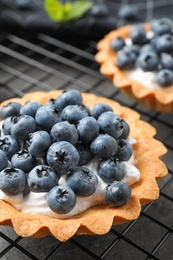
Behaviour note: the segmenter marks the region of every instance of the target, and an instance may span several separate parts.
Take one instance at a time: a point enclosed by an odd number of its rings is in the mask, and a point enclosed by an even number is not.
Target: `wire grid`
[[[139,112],[142,119],[152,124],[158,130],[156,138],[162,141],[168,149],[168,153],[162,158],[168,168],[169,173],[166,177],[158,182],[160,189],[160,198],[156,201],[150,203],[143,207],[140,217],[134,221],[115,226],[107,234],[100,236],[76,235],[68,241],[63,243],[50,236],[38,239],[32,238],[23,238],[17,235],[11,227],[0,227],[0,258],[4,260],[15,259],[19,259],[52,260],[57,259],[61,260],[66,259],[84,260],[97,259],[120,259],[124,260],[139,259],[163,259],[161,260],[173,259],[173,248],[172,250],[173,236],[172,232],[173,222],[172,216],[173,208],[173,166],[172,162],[173,154],[173,125],[172,114],[161,114],[154,111],[149,111],[137,103],[128,99],[105,78],[99,72],[99,66],[94,60],[94,55],[96,52],[96,42],[91,40],[73,39],[64,40],[55,38],[42,33],[38,34],[34,38],[27,35],[22,35],[7,33],[1,33],[0,40],[0,102],[6,99],[14,97],[22,97],[25,93],[38,90],[66,89],[73,88],[83,91],[92,93],[113,99]],[[133,4],[138,7],[145,20],[149,20],[153,17],[162,15],[163,16],[171,17],[173,13],[173,1],[125,1],[109,1],[116,11],[123,4]]]

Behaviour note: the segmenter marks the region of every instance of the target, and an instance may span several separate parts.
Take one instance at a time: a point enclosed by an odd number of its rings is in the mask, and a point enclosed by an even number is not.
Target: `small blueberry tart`
[[[163,113],[169,112],[173,112],[173,47],[172,20],[165,18],[160,18],[145,24],[139,23],[122,27],[116,30],[112,31],[99,41],[97,47],[98,51],[95,57],[97,62],[100,64],[100,72],[111,80],[115,86],[127,95],[146,107]]]
[[[153,137],[157,133],[154,127],[140,119],[139,114],[130,108],[124,107],[115,101],[92,94],[82,93],[76,90],[55,90],[48,92],[37,92],[29,93],[20,98],[16,98],[4,101],[0,106],[1,126],[0,149],[0,225],[6,225],[13,226],[17,234],[24,237],[41,237],[52,235],[61,241],[66,241],[76,234],[106,234],[112,226],[136,219],[141,211],[141,206],[160,197],[157,180],[164,177],[167,173],[167,169],[164,163],[160,159],[167,151],[164,145]],[[21,136],[21,129],[28,136]],[[26,124],[26,117],[32,124]]]

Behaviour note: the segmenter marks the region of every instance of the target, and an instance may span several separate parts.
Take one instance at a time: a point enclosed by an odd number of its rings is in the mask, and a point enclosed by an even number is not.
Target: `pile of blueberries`
[[[114,39],[111,43],[111,48],[117,52],[117,59],[116,64],[122,69],[132,69],[136,67],[140,68],[144,71],[152,71],[157,73],[156,77],[156,81],[159,85],[163,86],[171,86],[173,83],[173,44],[172,21],[167,18],[162,18],[151,21],[150,24],[151,31],[153,34],[151,38],[146,32],[143,24],[139,23],[132,26],[130,33],[131,45],[127,45],[125,39],[119,37]]]
[[[82,103],[82,96],[80,92],[73,89],[63,91],[56,99],[51,99],[44,105],[34,101],[30,101],[22,106],[17,102],[11,102],[1,108],[0,112],[0,116],[3,120],[0,141],[0,189],[6,194],[11,196],[31,191],[36,192],[48,192],[47,201],[48,206],[54,211],[61,214],[71,211],[76,204],[76,196],[90,196],[96,191],[99,177],[108,185],[105,192],[105,200],[109,205],[120,206],[128,200],[131,194],[130,187],[125,183],[121,181],[125,174],[124,166],[121,161],[128,161],[132,155],[133,151],[132,147],[127,140],[130,131],[129,126],[126,121],[113,112],[112,107],[104,103],[98,103],[94,105],[91,112],[87,106]],[[98,175],[94,174],[86,165],[91,162],[93,158],[98,158]],[[68,185],[58,185],[59,180],[64,175]]]

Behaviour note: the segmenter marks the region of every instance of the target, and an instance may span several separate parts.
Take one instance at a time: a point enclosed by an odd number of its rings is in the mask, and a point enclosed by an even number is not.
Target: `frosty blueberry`
[[[33,192],[46,192],[50,190],[50,189],[58,184],[59,177],[58,176],[53,170],[52,168],[46,165],[38,165],[31,170],[28,175],[27,181],[30,188]]]
[[[121,206],[126,203],[129,199],[131,195],[131,190],[129,186],[125,183],[120,181],[116,181],[111,184],[107,186],[106,193],[106,202],[111,205],[118,207]]]
[[[90,149],[90,145],[89,144],[85,144],[78,142],[75,146],[79,154],[79,159],[78,166],[81,166],[87,164],[93,159],[94,155],[91,151]]]
[[[64,174],[70,171],[75,168],[78,164],[79,160],[79,154],[76,148],[70,143],[66,141],[60,141],[52,144],[49,148],[47,154],[47,161],[49,166],[53,168],[53,170],[57,172],[59,174]]]
[[[91,152],[97,156],[97,157],[104,158],[108,158],[115,155],[117,150],[117,142],[114,138],[107,134],[100,134],[94,139],[90,146]]]
[[[97,187],[98,182],[98,178],[97,177],[92,171],[85,167],[76,167],[75,169],[71,171],[69,175],[67,177],[67,184],[74,192],[77,196],[88,196],[92,195],[95,191]]]
[[[124,139],[120,139],[116,142],[118,143],[118,148],[116,154],[116,158],[117,156],[119,160],[122,161],[128,161],[132,155],[133,151],[133,149],[131,145],[125,140]]]
[[[69,187],[61,185],[60,185],[53,187],[49,192],[47,198],[47,203],[51,210],[59,214],[65,214],[69,212],[75,207],[76,203],[76,196],[75,194]]]
[[[5,135],[1,137],[0,138],[0,149],[3,150],[6,155],[9,161],[10,159],[11,161],[11,158],[15,153],[19,151],[21,147],[19,142],[11,135]]]
[[[78,124],[77,127],[78,132],[80,141],[87,144],[87,143],[91,143],[93,140],[93,139],[97,137],[99,133],[99,127],[98,123],[96,119],[92,117],[86,117],[82,119],[81,119]]]
[[[21,170],[16,168],[6,168],[0,172],[0,189],[5,193],[12,196],[12,195],[16,195],[24,191],[26,184],[26,177],[25,173]]]
[[[98,174],[104,182],[109,183],[111,183],[115,181],[121,181],[125,174],[125,170],[123,165],[119,160],[117,157],[109,157],[111,158],[101,160],[98,165]]]
[[[56,102],[57,106],[60,110],[63,110],[63,108],[69,105],[81,105],[82,103],[82,98],[81,94],[78,90],[72,89],[68,90],[64,90],[58,97]]]
[[[165,69],[163,69],[158,72],[156,80],[157,80],[158,84],[159,84],[164,87],[169,86],[173,84],[173,71],[171,70]]]
[[[94,105],[91,111],[91,115],[95,118],[98,119],[99,116],[103,113],[108,111],[112,111],[113,113],[113,110],[111,106],[107,104],[103,103],[98,103]]]
[[[65,121],[67,121],[71,123],[72,124],[77,124],[79,120],[81,120],[83,118],[88,116],[88,113],[85,107],[86,106],[80,105],[69,105],[65,107],[62,111],[62,119]]]
[[[78,133],[76,128],[75,125],[71,124],[67,121],[63,121],[58,123],[57,123],[53,126],[51,130],[50,135],[54,142],[61,141],[67,141],[73,144],[73,145],[77,143],[78,139]]]
[[[8,166],[8,160],[6,155],[3,150],[0,150],[0,171],[1,171]]]
[[[3,106],[0,110],[0,118],[4,119],[8,117],[15,116],[17,116],[19,113],[19,109],[20,111],[21,105],[17,102],[9,102],[9,103]]]
[[[137,62],[138,66],[144,71],[153,71],[157,70],[159,61],[158,55],[154,52],[150,51],[151,52],[147,51],[149,52],[144,52],[139,55]]]
[[[172,32],[172,23],[171,19],[163,17],[162,18],[153,20],[151,23],[151,27],[152,31],[158,35],[168,34]]]
[[[40,106],[41,108],[41,104],[39,102],[33,101],[29,101],[23,105],[20,110],[20,114],[30,115],[31,116],[35,118],[36,111],[37,111]]]
[[[27,173],[34,167],[35,167],[37,161],[36,160],[27,150],[22,150],[18,152],[13,155],[11,159],[11,166],[15,168],[19,168],[20,169],[26,173]]]
[[[52,143],[50,135],[46,131],[42,130],[38,130],[38,131],[29,134],[26,139],[26,144],[28,149],[32,156],[39,158],[42,158],[46,156],[46,153],[48,149]]]

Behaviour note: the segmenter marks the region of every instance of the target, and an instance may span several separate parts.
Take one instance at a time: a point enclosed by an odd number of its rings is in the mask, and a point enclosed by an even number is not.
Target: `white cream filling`
[[[47,192],[36,193],[31,191],[24,197],[22,193],[14,196],[10,196],[6,194],[0,190],[0,199],[5,201],[12,205],[18,210],[22,212],[36,214],[40,214],[61,219],[64,219],[78,214],[93,206],[101,204],[105,204],[105,191],[107,184],[103,182],[98,175],[98,185],[96,191],[91,196],[85,197],[77,197],[77,202],[75,206],[69,213],[65,214],[58,214],[54,212],[48,207],[47,202]],[[127,184],[131,185],[136,182],[140,180],[140,173],[138,169],[134,166],[135,162],[133,154],[128,162],[122,162],[125,168],[125,177],[121,180],[127,183]],[[94,159],[88,164],[84,166],[88,167],[91,170],[96,174],[97,174],[98,159]],[[66,180],[65,176],[62,176],[59,181],[59,184],[66,185]],[[132,145],[137,141],[131,138],[128,138],[128,140]]]

